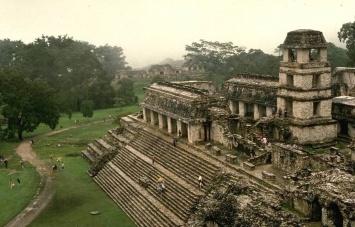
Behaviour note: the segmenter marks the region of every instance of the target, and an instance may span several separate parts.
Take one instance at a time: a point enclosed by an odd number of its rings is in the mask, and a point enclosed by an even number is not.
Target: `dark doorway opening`
[[[335,227],[343,227],[343,218],[339,208],[336,204],[332,203],[328,208],[328,219],[332,221]]]
[[[322,216],[322,212],[321,210],[322,208],[319,202],[318,197],[315,197],[315,198],[312,203],[311,206],[312,206],[311,209],[311,220],[317,222],[317,221],[321,221]]]

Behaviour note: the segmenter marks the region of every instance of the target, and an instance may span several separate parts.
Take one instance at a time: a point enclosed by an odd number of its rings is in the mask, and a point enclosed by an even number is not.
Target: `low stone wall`
[[[267,164],[271,163],[271,152],[265,152],[265,153],[252,158],[248,159],[248,163],[249,162],[255,165],[255,166]]]
[[[302,169],[304,167],[306,167],[310,166],[310,158],[308,153],[304,151],[299,150],[289,145],[287,145],[279,143],[274,143],[276,144],[272,144],[272,165],[287,172],[295,172]]]

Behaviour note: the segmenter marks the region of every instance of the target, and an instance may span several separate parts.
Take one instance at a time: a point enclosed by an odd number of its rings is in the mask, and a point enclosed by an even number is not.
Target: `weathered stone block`
[[[255,165],[249,162],[243,162],[243,168],[248,170],[251,171],[255,170]]]
[[[222,155],[221,154],[221,149],[216,146],[213,146],[211,152],[212,150],[212,153],[218,156]]]
[[[142,187],[147,188],[149,186],[150,180],[146,177],[143,177],[139,178],[139,183]]]
[[[264,179],[270,181],[274,181],[276,180],[276,176],[272,173],[265,171],[263,171],[262,174],[262,179]]]
[[[225,156],[225,160],[228,162],[233,163],[233,162],[237,162],[237,156],[230,154],[226,154]]]

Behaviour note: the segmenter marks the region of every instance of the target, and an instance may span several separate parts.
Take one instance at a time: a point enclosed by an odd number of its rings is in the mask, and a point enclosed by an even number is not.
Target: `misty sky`
[[[299,29],[310,29],[322,31],[326,40],[340,46],[345,47],[337,40],[337,33],[345,22],[355,22],[355,0],[349,0],[207,0],[59,0],[0,0],[0,39],[21,40],[26,43],[32,42],[43,34],[51,36],[68,35],[76,40],[86,41],[97,46],[104,45],[118,46],[123,48],[126,61],[134,68],[142,67],[153,63],[157,63],[169,57],[175,59],[182,59],[185,52],[185,45],[189,45],[202,39],[210,41],[231,42],[235,45],[249,48],[260,49],[266,53],[273,54],[275,48],[284,41],[287,32]]]

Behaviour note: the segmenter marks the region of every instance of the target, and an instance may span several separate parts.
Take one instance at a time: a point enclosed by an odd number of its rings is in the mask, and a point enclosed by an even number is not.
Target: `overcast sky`
[[[157,63],[167,58],[182,59],[185,52],[185,45],[189,45],[202,39],[210,41],[231,42],[238,46],[249,48],[260,49],[267,53],[272,54],[275,48],[284,41],[287,32],[299,29],[310,29],[322,31],[327,41],[343,47],[337,39],[337,33],[345,22],[355,22],[355,0],[206,0],[57,0],[0,0],[0,39],[8,38],[12,40],[21,40],[26,43],[32,42],[43,34],[57,36],[66,34],[77,40],[86,41],[97,46],[103,45],[118,46],[123,48],[126,61],[134,68],[142,67],[153,63]]]

